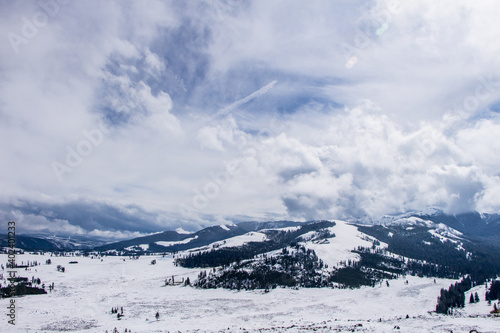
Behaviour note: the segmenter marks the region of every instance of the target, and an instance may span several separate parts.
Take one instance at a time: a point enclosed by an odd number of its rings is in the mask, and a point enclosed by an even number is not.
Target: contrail
[[[239,100],[224,108],[219,110],[215,116],[217,117],[220,116],[224,115],[228,113],[234,109],[268,92],[277,82],[277,80],[274,80],[265,86],[256,91],[244,98]]]

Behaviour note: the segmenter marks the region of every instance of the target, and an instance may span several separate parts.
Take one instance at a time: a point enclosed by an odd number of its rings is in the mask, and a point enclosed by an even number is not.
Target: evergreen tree
[[[495,300],[500,298],[500,281],[496,280],[491,283],[490,288],[488,293],[490,301],[491,300]]]
[[[480,301],[479,297],[477,292],[476,291],[474,298],[474,299],[476,303]]]
[[[471,292],[469,303],[474,303],[475,302],[473,294]]]

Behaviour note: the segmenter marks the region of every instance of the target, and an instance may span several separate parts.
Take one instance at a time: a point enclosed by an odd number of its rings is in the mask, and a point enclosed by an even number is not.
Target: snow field
[[[433,313],[441,288],[447,289],[455,280],[426,278],[407,276],[397,280],[389,280],[389,288],[384,281],[373,288],[365,287],[358,289],[304,289],[278,288],[268,293],[260,291],[203,290],[181,285],[165,286],[165,280],[174,277],[176,282],[189,277],[193,282],[201,270],[175,267],[173,255],[142,256],[138,259],[111,256],[102,258],[78,257],[57,257],[48,255],[17,254],[16,262],[37,260],[41,265],[27,270],[18,269],[19,276],[40,278],[45,285],[55,282],[55,290],[45,295],[32,295],[16,298],[16,326],[7,325],[7,316],[2,315],[4,322],[0,326],[0,332],[27,332],[48,333],[65,331],[76,332],[111,332],[115,326],[120,333],[126,329],[135,332],[385,332],[468,332],[474,328],[480,333],[500,332],[500,318],[488,317],[491,307],[484,300],[484,286],[478,286],[466,293],[467,302],[471,292],[477,292],[482,300],[476,304],[466,304],[465,309],[457,310],[454,316],[444,316]],[[314,249],[319,257],[332,268],[341,261],[357,259],[357,255],[350,251],[357,246],[371,247],[372,243],[353,226],[337,220],[337,225],[329,229],[337,235],[324,243],[311,241],[304,243],[307,248]],[[257,231],[228,239],[223,246],[236,246],[251,241],[261,241],[266,235]],[[124,316],[119,320],[110,310],[114,307],[124,307]],[[6,314],[9,299],[0,299],[0,306]],[[66,273],[57,272],[57,264],[66,267]],[[1,254],[0,261],[5,266],[8,256]],[[160,314],[160,320],[156,321],[154,317],[157,310]],[[51,266],[44,263],[49,257],[52,261]],[[68,263],[77,260],[77,265]],[[150,264],[156,258],[156,265]]]
[[[0,332],[105,332],[117,327],[121,333],[127,328],[135,332],[216,332],[223,330],[235,332],[267,330],[298,332],[312,330],[327,332],[336,329],[372,332],[387,332],[397,325],[405,332],[446,332],[451,327],[454,332],[467,331],[471,326],[481,332],[498,332],[499,318],[483,317],[490,309],[485,302],[469,305],[455,317],[443,316],[427,313],[434,309],[439,290],[447,287],[455,281],[438,279],[436,284],[430,279],[408,276],[408,286],[403,279],[389,281],[389,288],[384,283],[373,288],[365,287],[358,289],[290,289],[278,288],[266,294],[261,291],[202,290],[181,286],[164,286],[164,280],[174,274],[176,280],[188,277],[195,279],[200,270],[175,267],[172,256],[144,256],[136,260],[119,257],[106,257],[101,260],[82,257],[54,257],[25,254],[18,256],[18,261],[36,260],[44,264],[29,271],[19,270],[19,275],[40,277],[45,284],[55,282],[55,291],[46,295],[33,295],[16,298],[17,314],[16,331],[6,324],[0,326]],[[125,316],[120,320],[110,313],[111,308],[123,306]],[[65,273],[57,272],[56,267],[59,263],[67,268]],[[0,307],[5,309],[9,299],[0,299]],[[153,320],[155,312],[160,311],[160,321]],[[52,265],[44,265],[46,258],[52,258]],[[484,286],[479,286],[471,291],[484,290]],[[156,265],[150,265],[152,259],[158,260]],[[78,260],[78,264],[67,264],[72,260]],[[1,255],[0,260],[6,261],[6,255]]]

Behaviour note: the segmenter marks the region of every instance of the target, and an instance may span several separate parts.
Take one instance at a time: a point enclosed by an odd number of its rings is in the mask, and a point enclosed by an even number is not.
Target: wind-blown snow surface
[[[83,332],[111,332],[115,326],[122,333],[126,328],[135,332],[267,332],[303,332],[307,331],[328,332],[334,331],[349,332],[392,332],[397,325],[404,332],[468,332],[474,328],[481,332],[499,332],[500,319],[486,316],[492,308],[484,302],[468,305],[454,316],[445,316],[428,313],[434,309],[441,288],[448,288],[454,281],[448,280],[421,278],[408,276],[409,285],[403,279],[389,281],[390,287],[383,283],[373,288],[365,287],[358,289],[290,289],[278,288],[268,293],[257,291],[204,290],[178,285],[165,287],[165,280],[174,276],[177,282],[188,277],[193,281],[201,269],[188,269],[174,266],[173,256],[144,256],[138,259],[130,259],[126,257],[105,257],[101,259],[84,257],[55,257],[27,254],[17,256],[17,262],[38,260],[42,265],[29,270],[19,269],[18,275],[29,277],[39,277],[45,285],[55,282],[55,290],[46,295],[33,295],[16,298],[17,314],[17,323],[14,328],[7,323],[7,318],[4,314],[0,332],[58,332],[62,331]],[[314,248],[319,257],[333,264],[349,257],[352,247],[371,243],[361,239],[362,235],[352,226],[338,221],[336,226],[330,230],[337,235],[325,244],[308,242],[307,247]],[[123,307],[125,316],[119,320],[110,312],[112,307]],[[0,299],[0,306],[6,314],[7,299]],[[66,273],[57,272],[57,264],[66,267]],[[472,290],[484,296],[484,286]],[[6,263],[7,255],[0,255],[0,262]],[[156,321],[154,317],[157,310],[160,314],[160,320]],[[49,257],[52,261],[51,265],[44,264]],[[156,266],[150,263],[153,259],[157,260]],[[254,232],[253,236],[261,237],[260,233]],[[68,263],[77,260],[77,265]]]
[[[181,241],[160,241],[156,242],[156,244],[167,247],[169,246],[181,244],[186,244],[198,238],[198,236],[194,236],[196,237],[188,238],[187,238]]]
[[[264,241],[268,239],[264,233],[258,232],[253,231],[245,234],[229,238],[225,240],[212,243],[206,246],[200,248],[209,248],[216,247],[220,248],[227,247],[234,247],[243,245],[250,242],[259,242]],[[198,249],[193,249],[190,251],[195,251]]]
[[[372,242],[368,241],[368,239],[374,239],[358,231],[356,227],[343,221],[335,221],[336,225],[333,227],[328,228],[331,233],[336,235],[335,237],[330,239],[326,243],[320,242],[311,242],[307,244],[307,248],[313,249],[319,257],[327,264],[332,267],[336,266],[341,261],[347,261],[348,259],[355,260],[359,260],[359,255],[351,251],[359,246],[368,247],[372,247]],[[382,242],[381,247],[387,247],[387,244],[383,243]],[[306,236],[307,234],[302,236],[303,239]]]

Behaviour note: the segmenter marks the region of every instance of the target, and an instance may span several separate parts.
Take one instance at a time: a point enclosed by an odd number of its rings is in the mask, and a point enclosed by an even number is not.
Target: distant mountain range
[[[16,247],[21,249],[28,250],[53,251],[76,250],[92,249],[105,243],[104,242],[88,237],[76,236],[78,237],[62,237],[56,236],[34,235],[16,235],[15,239],[16,241]],[[0,247],[7,247],[7,235],[0,235]]]
[[[467,275],[476,283],[482,283],[500,273],[500,216],[496,214],[481,214],[474,212],[456,215],[448,215],[438,210],[433,209],[420,212],[413,212],[396,216],[386,216],[371,224],[362,224],[343,221],[319,221],[299,222],[289,221],[245,222],[213,226],[191,233],[181,230],[163,232],[128,240],[105,244],[82,238],[72,240],[55,237],[16,236],[17,247],[27,250],[60,251],[69,250],[96,251],[106,255],[124,255],[132,259],[142,255],[155,254],[172,255],[175,264],[187,268],[201,268],[200,276],[192,284],[200,288],[267,289],[279,286],[298,287],[323,287],[339,285],[354,287],[377,284],[384,280],[409,275],[457,279]],[[7,246],[7,239],[0,240],[0,246]]]
[[[84,237],[74,237],[68,238],[52,236],[30,235],[16,235],[16,247],[28,250],[60,251],[65,250],[81,250],[143,252],[168,252],[181,251],[205,246],[209,244],[245,234],[249,232],[255,231],[293,227],[309,224],[315,222],[273,221],[265,222],[246,222],[208,227],[193,233],[173,231],[167,231],[147,236],[105,244],[101,241]],[[500,233],[500,214],[483,214],[476,212],[472,212],[455,215],[449,215],[438,209],[429,209],[424,211],[407,213],[395,216],[387,216],[371,222],[373,226],[360,223],[354,223],[364,230],[367,228],[378,229],[382,226],[393,229],[398,225],[411,223],[417,221],[426,221],[434,223],[427,226],[432,229],[446,226],[461,234],[465,240],[477,242],[483,242],[492,246],[499,245]],[[0,242],[0,247],[7,246],[7,235],[1,235]]]
[[[180,251],[205,246],[215,242],[242,235],[252,231],[257,231],[265,229],[272,229],[297,226],[309,223],[311,222],[274,221],[276,222],[243,222],[236,224],[230,224],[208,227],[193,233],[180,233],[176,231],[168,231],[148,236],[136,238],[130,240],[117,242],[96,247],[95,250],[102,251],[111,250],[144,251],[145,247],[149,252],[169,252]]]
[[[398,221],[403,221],[413,217],[439,224],[443,224],[461,233],[470,239],[481,241],[485,241],[489,243],[498,244],[500,237],[500,214],[483,214],[476,212],[470,212],[454,215],[445,214],[442,210],[432,208],[427,210],[419,212],[411,212],[396,216],[386,216],[374,223],[375,224],[391,224]]]

